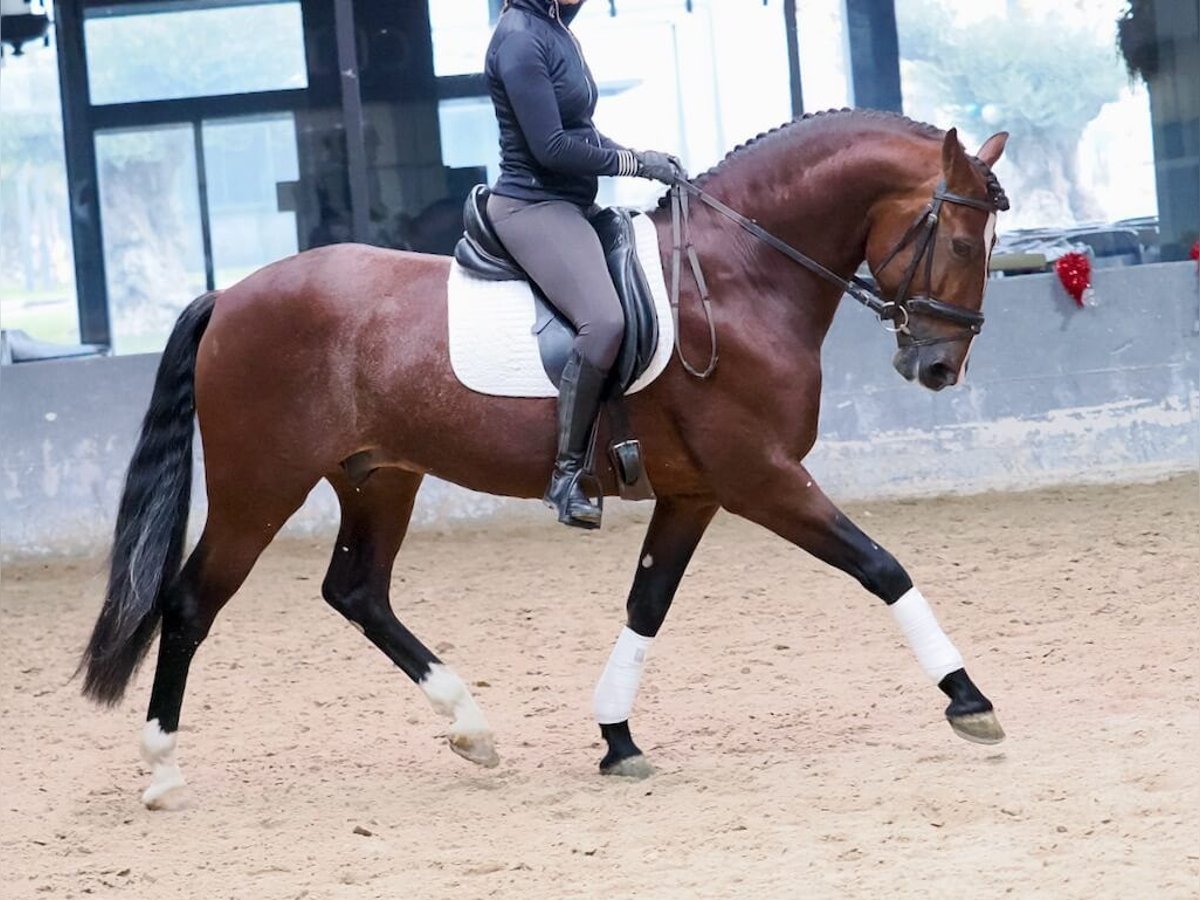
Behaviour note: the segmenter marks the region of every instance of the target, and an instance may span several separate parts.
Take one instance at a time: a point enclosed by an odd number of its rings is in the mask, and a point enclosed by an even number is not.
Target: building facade
[[[345,240],[448,253],[460,229],[460,204],[471,184],[495,178],[498,162],[497,131],[479,70],[500,0],[56,0],[46,37],[6,46],[0,83],[0,320],[41,340],[99,343],[120,354],[159,350],[178,310],[203,290],[225,286],[272,260],[315,246]],[[1019,244],[1082,242],[1100,265],[1187,258],[1200,224],[1200,0],[1075,0],[1066,4],[1037,0],[988,0],[966,5],[942,0],[590,0],[575,24],[601,88],[598,125],[624,144],[672,151],[696,172],[714,163],[731,147],[804,111],[855,105],[892,109],[961,132],[970,150],[996,129],[1013,134],[1000,174],[1015,205],[1001,223]],[[657,197],[656,186],[632,179],[604,179],[600,201],[643,206]],[[5,0],[0,31],[19,35],[11,23],[40,7],[29,0]]]

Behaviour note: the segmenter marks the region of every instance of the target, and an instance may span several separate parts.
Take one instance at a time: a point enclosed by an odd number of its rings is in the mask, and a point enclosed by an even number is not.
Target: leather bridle
[[[989,201],[968,197],[948,191],[943,180],[935,190],[929,203],[876,270],[877,277],[909,243],[914,243],[916,248],[902,279],[895,299],[891,301],[898,315],[903,314],[903,322],[893,330],[908,334],[907,326],[910,315],[921,315],[942,319],[961,326],[960,334],[928,339],[914,340],[907,346],[919,346],[968,339],[980,333],[985,318],[981,313],[939,300],[930,294],[909,296],[909,290],[923,258],[925,262],[925,280],[928,290],[932,290],[933,251],[942,203],[948,202],[971,207],[990,213],[996,212],[996,206]]]
[[[931,294],[908,295],[916,274],[924,259],[926,284],[931,292],[933,253],[941,208],[946,202],[967,206],[991,213],[1000,208],[996,202],[969,197],[948,191],[943,180],[934,191],[931,200],[877,269],[876,274],[883,271],[905,247],[913,244],[915,249],[894,299],[886,299],[874,285],[856,276],[843,278],[688,181],[679,178],[670,187],[673,244],[670,298],[674,318],[676,347],[680,361],[686,371],[699,378],[708,378],[715,369],[718,357],[716,333],[708,290],[695,249],[691,242],[689,226],[689,197],[694,196],[776,250],[833,284],[874,313],[889,331],[906,335],[908,348],[971,339],[981,331],[985,319],[981,313],[939,300]],[[679,311],[682,257],[687,255],[698,289],[710,335],[710,360],[703,370],[694,367],[685,358],[680,344]],[[913,316],[941,319],[959,326],[953,335],[917,339],[908,328]]]

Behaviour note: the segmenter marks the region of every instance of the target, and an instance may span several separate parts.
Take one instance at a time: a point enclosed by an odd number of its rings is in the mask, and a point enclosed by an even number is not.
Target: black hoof
[[[601,766],[601,774],[606,776],[623,777],[638,780],[650,777],[655,771],[643,755],[639,755],[621,760],[608,767]]]
[[[1005,732],[992,711],[958,716],[948,716],[948,722],[955,733],[962,738],[973,743],[988,745],[998,744],[1005,739]]]
[[[993,711],[993,705],[972,682],[964,669],[958,669],[944,677],[937,687],[952,701],[945,710],[947,718],[954,719]]]
[[[627,721],[619,723],[600,726],[601,732],[608,746],[608,750],[600,763],[600,772],[604,774],[641,778],[652,774],[653,770],[640,750],[633,741]]]
[[[939,683],[939,687],[951,700],[945,711],[946,718],[956,734],[969,741],[981,744],[996,744],[1004,739],[1005,734],[993,711],[993,704],[980,692],[962,668],[949,674]]]

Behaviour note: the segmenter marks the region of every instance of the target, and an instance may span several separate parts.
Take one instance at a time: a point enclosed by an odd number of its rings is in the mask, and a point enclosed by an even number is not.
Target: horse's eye
[[[968,259],[974,254],[974,243],[968,239],[957,238],[951,241],[951,248],[954,255],[964,259]]]

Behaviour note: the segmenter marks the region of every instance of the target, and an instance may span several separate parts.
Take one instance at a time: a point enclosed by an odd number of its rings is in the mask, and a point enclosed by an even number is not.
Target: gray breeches
[[[598,238],[581,207],[566,201],[529,202],[493,194],[488,199],[487,212],[500,239],[511,254],[543,291],[549,300],[574,326],[578,333],[575,346],[587,362],[605,372],[613,365],[623,337],[624,317]]]

